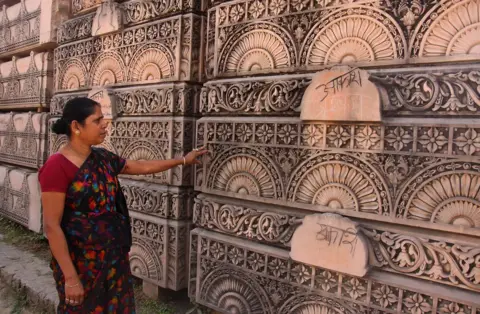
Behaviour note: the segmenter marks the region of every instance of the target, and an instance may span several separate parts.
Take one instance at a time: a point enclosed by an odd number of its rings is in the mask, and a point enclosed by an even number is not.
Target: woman
[[[191,152],[181,159],[141,161],[126,160],[104,149],[92,147],[102,143],[107,134],[107,126],[98,103],[88,98],[75,98],[66,103],[62,117],[53,124],[52,131],[57,134],[66,134],[69,139],[68,143],[57,153],[51,156],[40,170],[39,177],[41,187],[45,230],[53,256],[51,265],[60,299],[57,313],[135,313],[133,289],[128,257],[131,242],[130,225],[128,214],[117,177],[120,174],[136,175],[157,173],[177,166],[197,164],[197,158],[208,151],[202,148]]]

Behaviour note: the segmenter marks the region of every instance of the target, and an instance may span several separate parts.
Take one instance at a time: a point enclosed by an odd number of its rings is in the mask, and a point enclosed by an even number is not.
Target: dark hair
[[[69,138],[71,134],[70,124],[73,122],[71,121],[76,121],[83,125],[87,117],[93,114],[96,106],[100,106],[99,103],[89,98],[83,97],[79,97],[68,100],[65,106],[63,112],[62,117],[55,122],[52,126],[52,131],[57,134],[66,134]]]

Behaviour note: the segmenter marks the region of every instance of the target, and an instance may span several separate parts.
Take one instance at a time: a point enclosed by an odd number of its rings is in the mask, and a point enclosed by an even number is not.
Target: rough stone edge
[[[15,278],[15,274],[10,273],[6,272],[3,268],[0,268],[0,280],[1,280],[16,293],[26,293],[27,297],[27,305],[33,308],[40,313],[44,312],[51,313],[56,313],[56,301],[42,296],[35,290],[28,286],[28,283],[22,282],[22,280]]]
[[[55,313],[57,305],[57,300],[49,298],[48,296],[43,296],[37,291],[28,285],[28,282],[26,283],[21,280],[16,278],[15,273],[10,273],[5,270],[5,268],[0,265],[0,280],[16,293],[23,294],[24,292],[27,296],[27,302],[28,306],[36,309],[40,313],[46,312],[47,313]],[[0,241],[1,243],[4,237],[0,232]]]

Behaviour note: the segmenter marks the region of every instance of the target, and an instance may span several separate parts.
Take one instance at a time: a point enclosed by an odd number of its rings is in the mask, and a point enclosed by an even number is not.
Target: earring
[[[79,135],[80,133],[80,131],[78,130],[74,132],[76,133],[74,134]]]

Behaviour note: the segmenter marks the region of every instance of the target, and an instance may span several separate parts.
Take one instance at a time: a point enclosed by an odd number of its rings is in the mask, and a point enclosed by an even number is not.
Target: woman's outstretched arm
[[[177,166],[184,165],[198,164],[200,163],[197,158],[209,152],[203,147],[192,151],[184,157],[178,159],[160,160],[127,160],[125,165],[121,173],[131,175],[136,175],[153,174],[165,171]]]

